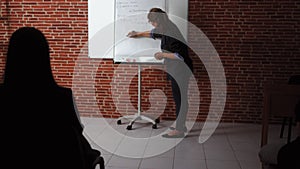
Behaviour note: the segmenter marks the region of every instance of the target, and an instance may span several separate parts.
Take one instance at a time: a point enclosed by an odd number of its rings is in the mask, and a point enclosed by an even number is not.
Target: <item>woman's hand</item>
[[[132,31],[128,33],[127,36],[127,37],[134,38],[138,37],[138,32],[134,31]]]
[[[155,53],[154,57],[158,60],[162,60],[164,57],[164,53],[162,52],[159,52]]]

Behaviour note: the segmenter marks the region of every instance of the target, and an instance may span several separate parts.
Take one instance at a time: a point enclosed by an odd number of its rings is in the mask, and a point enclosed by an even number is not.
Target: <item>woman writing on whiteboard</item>
[[[147,15],[149,23],[151,23],[154,28],[152,30],[142,31],[141,32],[133,31],[129,32],[127,36],[131,38],[138,38],[143,37],[157,39],[161,39],[161,52],[157,52],[154,56],[158,61],[163,59],[167,69],[167,79],[171,81],[172,93],[176,108],[176,128],[170,128],[172,131],[162,136],[168,138],[173,138],[184,137],[184,134],[187,130],[185,123],[188,109],[188,101],[187,96],[189,79],[192,73],[193,69],[192,61],[188,53],[188,47],[183,36],[178,28],[168,17],[165,11],[159,8],[151,8]]]

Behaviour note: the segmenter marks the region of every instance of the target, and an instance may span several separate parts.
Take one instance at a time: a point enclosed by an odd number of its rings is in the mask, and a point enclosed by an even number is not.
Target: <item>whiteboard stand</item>
[[[159,118],[158,118],[154,120],[147,116],[141,114],[141,64],[138,64],[138,112],[133,115],[129,115],[123,116],[119,118],[118,117],[117,124],[122,124],[122,119],[131,119],[127,127],[127,130],[131,130],[132,128],[132,126],[136,121],[141,120],[152,123],[152,127],[153,129],[157,129],[157,123],[159,123]]]

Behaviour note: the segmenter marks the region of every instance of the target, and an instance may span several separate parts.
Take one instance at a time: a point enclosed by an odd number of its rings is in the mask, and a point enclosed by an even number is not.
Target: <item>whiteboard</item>
[[[129,61],[146,62],[159,62],[152,57],[150,53],[156,52],[160,50],[159,46],[160,42],[159,40],[148,39],[144,39],[134,48],[132,48],[131,43],[127,42],[123,35],[129,33],[126,31],[131,30],[130,24],[125,24],[128,30],[125,30],[121,23],[122,15],[132,17],[126,18],[131,20],[135,17],[142,17],[140,13],[147,13],[153,6],[162,8],[168,13],[169,17],[179,28],[185,37],[187,37],[187,23],[181,20],[187,20],[188,16],[188,0],[88,0],[88,57],[101,59],[104,58],[125,62]],[[136,4],[131,7],[127,6],[117,6],[117,2],[136,2],[140,5],[138,10],[134,11],[127,11],[130,9],[137,9]],[[152,28],[147,19],[142,18],[138,21],[146,23],[135,23],[146,29]],[[124,50],[130,57],[122,58],[122,56],[127,56],[120,53]],[[123,29],[123,32],[116,32],[117,29]],[[116,57],[116,52],[122,54]],[[139,26],[135,26],[134,29],[137,30]],[[141,26],[144,24],[145,28]],[[148,4],[150,8],[147,8]],[[144,45],[151,45],[147,46]]]
[[[88,3],[88,57],[93,58],[106,58],[110,59],[113,58],[113,51],[112,47],[114,46],[114,10],[115,12],[114,0],[89,0]]]
[[[130,38],[126,36],[129,32],[133,30],[138,31],[147,31],[153,29],[152,25],[148,21],[147,14],[151,8],[156,7],[166,10],[166,4],[165,0],[115,0],[116,7],[115,14],[115,40],[114,53],[115,51],[114,60],[116,62],[162,62],[162,60],[157,60],[154,58],[154,54],[159,51],[160,47],[160,41],[149,38]]]

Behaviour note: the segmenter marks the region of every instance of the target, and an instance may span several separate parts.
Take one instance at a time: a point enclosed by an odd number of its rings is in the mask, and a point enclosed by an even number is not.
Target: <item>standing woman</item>
[[[158,61],[163,59],[167,69],[167,79],[171,81],[173,97],[176,107],[176,127],[171,129],[173,130],[167,134],[162,136],[168,138],[173,138],[184,137],[184,134],[187,130],[185,123],[188,109],[188,101],[187,97],[188,85],[189,79],[192,73],[193,69],[192,61],[188,53],[188,47],[183,36],[178,28],[168,17],[165,11],[159,8],[151,8],[147,16],[149,23],[151,23],[154,28],[152,30],[139,32],[135,31],[129,32],[127,36],[131,38],[148,37],[146,38],[161,39],[161,52],[157,52],[154,56]]]

